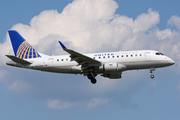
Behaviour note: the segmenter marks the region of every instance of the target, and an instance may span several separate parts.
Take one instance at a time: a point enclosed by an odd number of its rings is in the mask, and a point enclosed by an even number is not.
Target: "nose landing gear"
[[[152,75],[153,71],[155,71],[155,68],[150,68],[150,71],[151,75],[150,76],[152,80],[154,77],[153,73]]]
[[[152,73],[150,76],[153,80],[154,76]]]

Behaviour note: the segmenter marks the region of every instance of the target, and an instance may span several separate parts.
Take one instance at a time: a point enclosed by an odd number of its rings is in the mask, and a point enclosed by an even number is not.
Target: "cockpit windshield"
[[[160,53],[156,53],[156,55],[160,55]]]
[[[159,54],[163,55],[165,54],[161,53]]]
[[[165,55],[159,52],[157,52],[156,55]]]

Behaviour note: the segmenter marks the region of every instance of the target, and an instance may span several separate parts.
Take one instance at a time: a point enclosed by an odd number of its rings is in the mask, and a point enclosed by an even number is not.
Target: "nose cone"
[[[170,65],[174,65],[175,63],[172,59],[168,61],[169,66]]]

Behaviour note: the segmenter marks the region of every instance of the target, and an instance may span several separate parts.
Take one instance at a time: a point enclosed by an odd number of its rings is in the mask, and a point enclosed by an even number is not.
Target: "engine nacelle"
[[[119,73],[109,73],[105,74],[107,73],[101,75],[101,76],[106,77],[110,79],[117,79],[122,78],[122,72],[117,72]]]
[[[105,72],[109,72],[122,71],[126,69],[126,66],[122,64],[116,63],[106,63],[102,65],[99,69],[104,71]]]

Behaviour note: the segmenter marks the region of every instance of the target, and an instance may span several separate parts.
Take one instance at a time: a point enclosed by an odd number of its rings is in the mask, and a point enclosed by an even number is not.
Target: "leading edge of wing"
[[[70,49],[68,49],[64,46],[62,42],[59,41],[60,44],[64,51],[65,51],[70,54],[71,60],[74,61],[72,60],[76,61],[79,65],[89,64],[89,66],[92,66],[92,64],[99,64],[100,66],[101,62],[87,56],[77,52]]]

